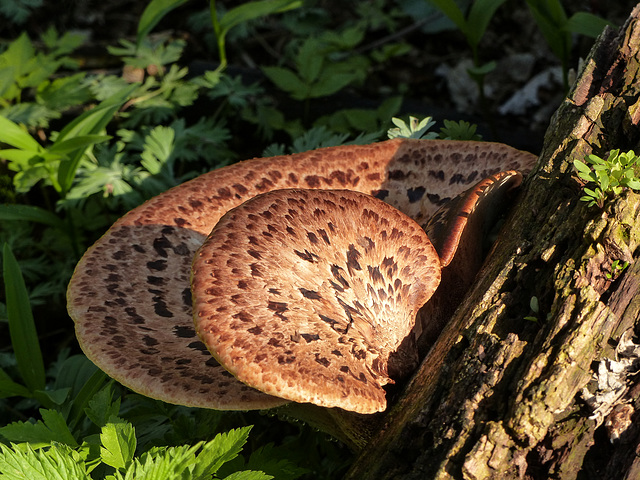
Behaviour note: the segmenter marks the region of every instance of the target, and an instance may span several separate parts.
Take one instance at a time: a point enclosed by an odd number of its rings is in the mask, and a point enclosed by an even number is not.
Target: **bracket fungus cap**
[[[389,357],[412,331],[417,312],[433,293],[440,281],[440,259],[425,232],[415,221],[389,205],[369,195],[347,190],[295,190],[285,189],[260,195],[233,209],[223,216],[195,256],[192,272],[192,289],[196,330],[217,360],[239,380],[266,393],[300,403],[306,402],[363,413],[372,413],[386,409],[384,385],[393,382],[386,371]]]
[[[244,410],[269,408],[284,404],[287,400],[261,392],[241,382],[218,363],[199,339],[194,328],[190,279],[191,266],[194,255],[225,213],[258,195],[281,189],[349,190],[363,193],[384,201],[424,226],[438,209],[482,179],[503,171],[513,170],[528,171],[536,158],[532,155],[497,143],[395,139],[370,145],[333,147],[292,155],[248,160],[207,173],[156,196],[119,219],[85,254],[77,265],[67,291],[68,311],[75,324],[77,338],[86,355],[99,367],[122,384],[139,393],[174,404],[220,409]]]

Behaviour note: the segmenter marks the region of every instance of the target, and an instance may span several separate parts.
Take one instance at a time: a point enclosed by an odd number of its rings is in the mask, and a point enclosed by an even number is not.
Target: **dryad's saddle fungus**
[[[118,220],[81,258],[68,288],[68,307],[80,344],[87,356],[110,376],[139,393],[171,403],[218,409],[265,409],[293,402],[309,402],[368,414],[386,409],[383,386],[408,372],[416,361],[415,343],[421,331],[434,335],[428,311],[446,310],[444,301],[426,302],[439,284],[442,269],[443,289],[468,284],[477,270],[478,242],[484,216],[492,210],[493,196],[520,183],[520,171],[528,171],[536,158],[504,145],[488,143],[397,139],[370,145],[327,148],[289,156],[253,159],[211,172],[155,197]]]

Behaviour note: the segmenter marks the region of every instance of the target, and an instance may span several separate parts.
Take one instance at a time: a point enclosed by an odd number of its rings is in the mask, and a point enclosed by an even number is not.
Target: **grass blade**
[[[17,220],[37,222],[57,228],[64,232],[65,228],[65,225],[59,217],[53,213],[40,207],[21,204],[4,204],[0,206],[0,220],[5,221]]]
[[[303,3],[298,0],[261,0],[259,1],[247,2],[231,9],[223,15],[219,22],[220,28],[224,35],[232,28],[242,23],[267,15],[284,12],[288,10],[299,8]]]
[[[94,108],[82,114],[63,128],[56,140],[56,145],[75,137],[79,137],[87,135],[97,135],[103,130],[112,119],[117,110],[122,106],[133,92],[139,86],[136,84],[123,88],[101,103]],[[80,161],[86,149],[90,147],[85,145],[70,153],[69,159],[61,162],[58,172],[58,180],[60,187],[62,197],[64,198],[71,187]]]
[[[0,116],[0,142],[7,144],[22,150],[37,151],[41,150],[39,143],[25,130],[15,123],[3,116]]]
[[[27,387],[32,391],[45,389],[45,370],[34,321],[24,280],[18,264],[8,244],[5,243],[3,249],[3,274],[5,286],[6,304],[10,336],[19,371]]]
[[[174,9],[186,3],[189,0],[152,0],[145,9],[138,24],[137,35],[137,44],[139,47],[142,41],[164,16]]]

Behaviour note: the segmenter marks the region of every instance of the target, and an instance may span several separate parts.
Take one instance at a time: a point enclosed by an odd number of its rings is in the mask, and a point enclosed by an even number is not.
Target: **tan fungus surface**
[[[233,209],[221,219],[194,259],[192,281],[196,329],[217,359],[240,380],[269,394],[295,401],[368,413],[384,410],[386,404],[383,386],[393,381],[387,375],[388,357],[411,331],[417,311],[430,297],[440,281],[440,261],[426,234],[416,222],[389,205],[368,195],[350,191],[279,190],[256,197]]]

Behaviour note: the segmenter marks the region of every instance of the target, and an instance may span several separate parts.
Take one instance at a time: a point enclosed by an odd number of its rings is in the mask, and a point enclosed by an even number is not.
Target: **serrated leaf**
[[[83,461],[76,452],[64,445],[54,444],[48,448],[35,451],[28,444],[18,446],[13,444],[9,447],[0,443],[0,470],[3,480],[22,480],[26,479],[33,480],[90,480]]]
[[[4,67],[0,67],[0,98],[5,98],[9,101],[16,93],[5,95],[10,91],[12,87],[14,87],[14,91],[17,90],[14,86],[14,79],[16,76],[16,66],[8,66]]]
[[[113,390],[110,384],[103,388],[98,392],[88,401],[88,405],[85,411],[88,418],[95,424],[101,428],[105,426],[111,417],[115,417],[119,414],[121,401],[119,397],[113,400]]]
[[[353,82],[357,77],[357,73],[337,72],[332,72],[327,69],[314,84],[312,84],[308,92],[308,97],[299,98],[294,95],[291,96],[299,100],[303,100],[307,98],[316,98],[328,96],[334,94]]]
[[[193,471],[194,477],[203,477],[214,474],[225,463],[233,459],[239,454],[247,440],[251,427],[242,428],[230,430],[229,432],[219,434],[212,440],[204,444],[201,451],[198,455],[197,462]]]
[[[193,470],[192,475],[196,478],[207,478],[215,473],[227,462],[237,457],[248,438],[252,427],[248,427],[240,428],[216,435],[213,440],[204,444],[197,458],[197,462]]]
[[[135,458],[124,476],[125,480],[143,478],[147,480],[183,479],[186,480],[208,480],[212,476],[208,476],[204,478],[192,475],[192,471],[197,463],[195,453],[203,443],[199,442],[192,446],[166,447],[155,447],[142,454],[139,458]]]
[[[49,49],[53,50],[53,56],[59,56],[67,54],[75,50],[83,44],[87,38],[88,34],[84,34],[76,32],[66,32],[61,36],[59,36],[54,26],[48,28],[46,32],[39,37]]]
[[[37,96],[38,102],[46,105],[50,110],[63,111],[70,107],[84,104],[88,102],[92,99],[91,93],[88,86],[85,82],[86,76],[85,72],[70,76],[56,79],[43,85],[39,86]]]
[[[163,169],[168,163],[171,157],[174,147],[175,132],[171,127],[157,126],[145,137],[144,149],[141,155],[141,165],[153,175],[157,175],[161,173]]]
[[[270,66],[268,67],[263,67],[262,70],[273,83],[279,88],[289,93],[296,99],[306,99],[309,91],[309,86],[304,82],[291,70],[283,67]]]
[[[5,297],[11,342],[17,362],[18,369],[27,387],[33,391],[45,389],[45,370],[28,294],[20,268],[8,244],[5,243],[3,249],[3,275],[5,286]]]
[[[17,39],[10,43],[8,48],[0,55],[0,67],[13,66],[17,68],[14,78],[21,77],[27,73],[30,64],[30,60],[34,58],[35,51],[31,42],[27,34],[23,32]]]
[[[134,428],[129,422],[122,421],[117,423],[109,423],[102,427],[100,437],[102,445],[100,449],[100,456],[103,462],[119,470],[125,470],[130,466],[133,459],[136,447],[136,440]]]
[[[308,38],[302,45],[296,56],[296,67],[301,79],[307,84],[311,84],[318,79],[324,63],[324,56],[319,51],[322,46],[320,42],[314,38]]]
[[[57,410],[39,409],[43,419],[34,423],[28,422],[14,422],[0,428],[0,434],[8,440],[12,442],[27,442],[39,446],[45,446],[55,441],[73,447],[79,446],[77,442],[71,433],[63,417]]]
[[[258,471],[242,471],[238,472],[235,472],[225,477],[224,480],[269,480],[274,478],[273,476],[265,474],[264,472]]]

